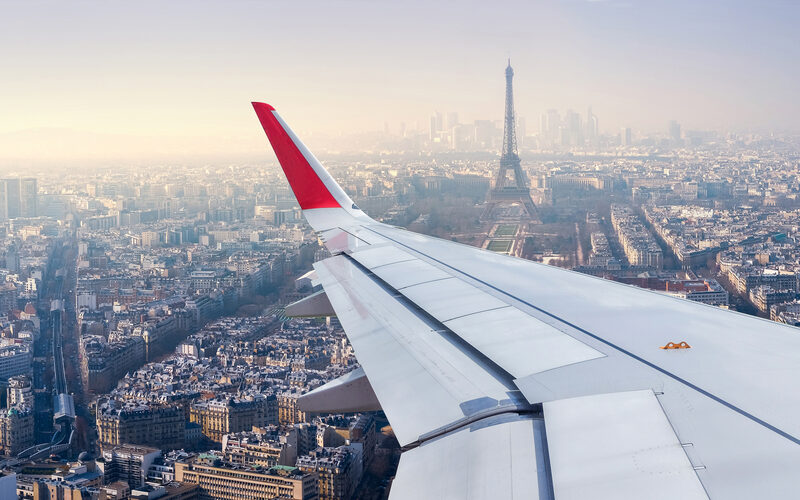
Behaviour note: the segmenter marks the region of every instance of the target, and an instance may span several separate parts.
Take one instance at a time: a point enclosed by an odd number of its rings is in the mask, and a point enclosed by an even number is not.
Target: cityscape
[[[229,498],[246,490],[272,497],[327,499],[383,498],[401,451],[383,414],[308,415],[298,408],[297,397],[360,366],[337,318],[287,318],[284,308],[318,289],[310,275],[311,264],[330,255],[303,220],[293,195],[274,166],[254,165],[170,169],[157,168],[2,179],[0,211],[5,222],[0,310],[4,318],[0,372],[3,382],[0,447],[20,498],[54,498],[80,491],[84,498]],[[504,150],[501,126],[490,128],[485,139],[450,115],[445,128],[434,115],[422,158],[406,159],[403,150],[326,163],[360,207],[380,220],[488,249],[786,323],[800,326],[797,271],[800,266],[800,149],[796,138],[740,137],[682,133],[673,121],[662,134],[636,139],[593,136],[594,124],[571,114],[558,129],[560,148],[551,149],[558,113],[552,112],[537,133],[523,138],[519,157],[536,213],[529,215],[520,201],[487,212],[497,185],[498,151]],[[453,137],[471,137],[482,149],[461,153]],[[580,152],[593,140],[599,141],[595,152]]]
[[[403,455],[426,446],[404,443],[384,411],[307,412],[302,396],[364,373],[352,341],[333,310],[313,315],[296,312],[326,292],[314,265],[339,254],[321,232],[313,230],[278,160],[246,151],[237,159],[96,160],[71,168],[54,168],[52,162],[0,160],[0,500],[230,500],[235,499],[388,500]],[[573,106],[539,105],[538,117],[518,111],[537,108],[520,100],[519,88],[533,87],[536,70],[502,55],[484,72],[498,92],[473,98],[492,104],[497,112],[480,118],[466,103],[456,111],[449,100],[411,123],[372,109],[383,130],[308,134],[307,143],[354,203],[377,222],[468,246],[646,290],[651,293],[763,319],[800,329],[800,134],[787,128],[686,126],[679,111],[653,128],[637,118],[603,116],[607,103],[575,99]],[[688,319],[674,326],[676,342],[698,325]],[[358,263],[389,289],[395,286],[365,262]],[[425,320],[442,328],[451,324],[431,314]],[[560,282],[525,284],[559,289]]]

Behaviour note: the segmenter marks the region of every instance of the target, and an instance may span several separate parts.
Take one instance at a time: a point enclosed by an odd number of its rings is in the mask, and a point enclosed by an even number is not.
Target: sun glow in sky
[[[539,115],[549,108],[582,112],[591,105],[604,132],[614,132],[624,125],[643,130],[665,130],[667,121],[675,118],[687,129],[800,131],[800,106],[797,99],[800,3],[675,0],[512,2],[171,1],[167,2],[79,2],[10,1],[0,5],[0,161],[66,158],[144,158],[185,153],[224,155],[261,150],[267,145],[249,103],[255,99],[272,103],[302,136],[380,130],[385,125],[425,128],[433,111],[458,111],[462,121],[502,117],[504,59],[511,56],[515,71],[517,113],[535,130]]]

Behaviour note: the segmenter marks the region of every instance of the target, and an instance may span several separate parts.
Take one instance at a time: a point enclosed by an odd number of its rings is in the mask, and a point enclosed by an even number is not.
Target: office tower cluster
[[[5,220],[19,218],[28,218],[38,216],[38,187],[36,178],[6,178],[0,180],[0,220]]]
[[[568,147],[591,146],[598,144],[599,136],[598,119],[589,106],[585,117],[572,110],[568,110],[562,115],[557,109],[550,109],[540,116],[540,134],[539,138],[541,147]]]
[[[472,123],[461,123],[457,112],[449,112],[445,113],[437,112],[430,117],[430,125],[428,139],[430,148],[435,151],[476,151],[496,148],[499,144],[501,131],[493,120],[476,120]]]

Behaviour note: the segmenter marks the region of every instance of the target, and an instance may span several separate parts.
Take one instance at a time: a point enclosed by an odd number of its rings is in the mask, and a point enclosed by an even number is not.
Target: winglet
[[[302,210],[308,210],[320,208],[349,208],[354,205],[350,199],[317,160],[283,121],[271,105],[259,102],[251,103],[262,125]]]
[[[258,115],[260,109],[262,110],[271,111],[275,111],[274,107],[266,103],[260,102],[254,102],[250,103],[252,104]]]

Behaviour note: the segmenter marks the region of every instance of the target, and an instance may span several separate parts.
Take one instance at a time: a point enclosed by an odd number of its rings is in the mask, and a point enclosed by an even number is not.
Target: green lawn
[[[510,240],[493,240],[488,243],[487,249],[491,251],[503,253],[508,252],[511,248],[513,242]]]
[[[493,235],[498,236],[515,236],[517,233],[519,225],[514,224],[500,224]]]

